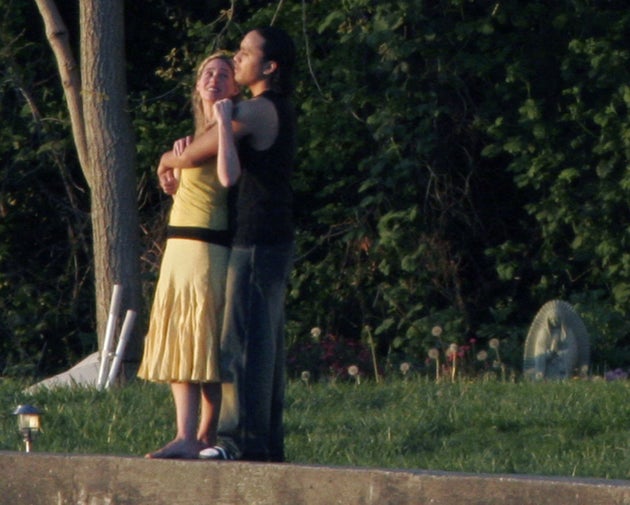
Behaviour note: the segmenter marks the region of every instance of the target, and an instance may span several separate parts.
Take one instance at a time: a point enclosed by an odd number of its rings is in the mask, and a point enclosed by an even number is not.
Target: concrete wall
[[[149,460],[131,457],[5,452],[0,451],[0,505],[203,505],[334,505],[630,505],[630,481],[617,481],[578,479],[415,471],[401,471],[261,463],[165,460]]]

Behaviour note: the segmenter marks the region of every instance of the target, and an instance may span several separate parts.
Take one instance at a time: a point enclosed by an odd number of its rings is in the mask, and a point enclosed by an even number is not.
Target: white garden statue
[[[532,380],[550,379],[555,380],[567,379],[576,376],[585,377],[588,373],[590,357],[590,346],[588,333],[582,320],[569,303],[559,300],[552,300],[543,305],[535,317],[529,330],[525,343],[523,372],[526,378]]]

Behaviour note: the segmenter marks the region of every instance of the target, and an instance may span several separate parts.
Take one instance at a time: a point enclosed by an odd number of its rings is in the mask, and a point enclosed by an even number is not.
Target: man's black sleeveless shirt
[[[236,228],[233,246],[271,245],[292,241],[294,237],[293,208],[293,196],[290,181],[294,166],[296,150],[296,121],[293,106],[287,98],[272,91],[266,91],[261,95],[274,104],[278,117],[278,131],[276,139],[269,149],[259,151],[252,148],[248,136],[240,140],[238,148],[242,171],[238,186],[238,193],[236,205]]]

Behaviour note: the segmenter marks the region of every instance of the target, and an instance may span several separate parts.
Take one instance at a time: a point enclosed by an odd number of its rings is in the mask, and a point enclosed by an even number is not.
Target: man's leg
[[[222,330],[220,356],[222,380],[222,400],[218,431],[218,445],[227,451],[230,459],[240,459],[242,450],[241,433],[239,386],[242,382],[243,364],[243,336],[246,326],[247,312],[249,293],[249,262],[251,255],[251,249],[233,248],[230,255],[226,284],[225,310]]]
[[[284,344],[284,311],[286,287],[293,262],[294,248],[293,242],[274,246],[256,246],[252,261],[252,286],[250,299],[248,324],[244,344],[244,383],[241,389],[243,396],[241,406],[244,410],[242,417],[244,430],[244,458],[254,460],[269,460],[280,461],[284,460],[284,443],[283,420],[285,377]]]

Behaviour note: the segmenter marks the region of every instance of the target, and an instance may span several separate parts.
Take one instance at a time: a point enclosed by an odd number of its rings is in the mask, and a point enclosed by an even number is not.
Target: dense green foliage
[[[481,473],[502,473],[630,479],[630,454],[625,445],[630,405],[627,401],[630,386],[629,381],[545,383],[468,382],[436,384],[423,378],[394,379],[382,384],[367,382],[357,386],[347,382],[306,384],[294,382],[289,385],[285,416],[287,457],[290,462],[298,463],[436,470]],[[169,440],[174,434],[174,410],[167,386],[138,383],[104,392],[87,389],[42,390],[30,397],[21,392],[18,384],[0,381],[0,405],[5,406],[0,421],[0,450],[21,450],[16,418],[9,411],[21,403],[33,404],[43,410],[42,423],[44,431],[35,442],[35,450],[46,452],[108,454],[141,456]]]
[[[346,0],[270,1],[236,0],[233,18],[209,2],[126,2],[130,101],[137,138],[139,193],[145,243],[146,300],[149,304],[159,257],[166,200],[156,190],[153,169],[160,152],[191,128],[187,99],[192,67],[199,57],[217,47],[235,47],[244,30],[273,21],[293,33],[300,54],[296,99],[300,115],[299,165],[295,179],[299,250],[289,298],[289,340],[292,348],[308,340],[311,326],[344,341],[375,341],[380,360],[423,362],[429,347],[499,338],[512,367],[519,368],[526,329],[541,304],[560,297],[575,305],[593,338],[593,360],[600,368],[626,365],[630,356],[630,232],[628,191],[630,187],[630,45],[630,12],[623,0],[503,1],[467,0],[399,1]],[[74,157],[53,59],[39,28],[25,21],[38,15],[31,1],[0,0],[5,15],[1,18],[0,124],[0,212],[0,373],[51,372],[95,348],[89,244],[88,196]],[[76,30],[76,12],[63,12],[72,31]],[[430,334],[435,324],[445,328],[440,340]]]

